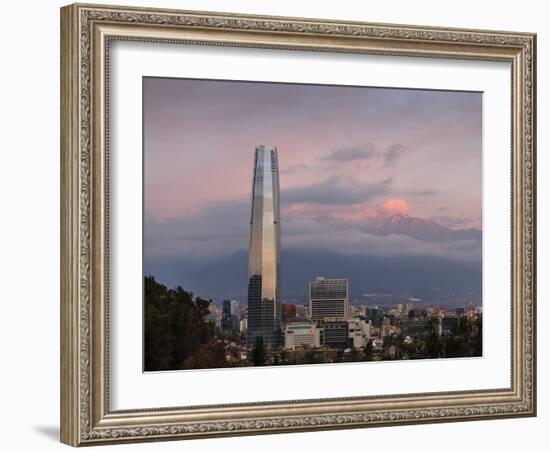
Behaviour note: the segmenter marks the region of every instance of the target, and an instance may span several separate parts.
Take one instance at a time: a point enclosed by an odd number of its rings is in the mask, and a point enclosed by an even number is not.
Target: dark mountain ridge
[[[318,276],[324,276],[328,278],[345,278],[349,279],[350,297],[356,297],[369,292],[386,293],[402,293],[427,299],[435,299],[444,295],[481,295],[482,274],[480,265],[461,263],[434,256],[400,256],[346,255],[331,251],[298,249],[283,249],[281,257],[281,283],[283,299],[307,299],[309,281]],[[240,250],[228,256],[207,264],[199,264],[188,261],[173,262],[170,264],[145,266],[145,275],[153,275],[161,282],[171,286],[179,285],[202,297],[218,299],[227,298],[246,299],[248,254],[245,250]]]

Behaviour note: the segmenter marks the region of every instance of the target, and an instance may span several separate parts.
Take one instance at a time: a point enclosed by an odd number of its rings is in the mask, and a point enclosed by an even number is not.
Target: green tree
[[[305,352],[304,359],[304,363],[307,364],[316,364],[322,362],[319,356],[315,350],[309,349]]]
[[[229,366],[226,356],[227,355],[224,343],[219,340],[212,340],[206,343],[201,344],[197,352],[186,358],[182,364],[181,368],[186,369],[219,368]]]
[[[443,347],[441,338],[439,335],[439,328],[440,326],[439,319],[434,317],[429,320],[427,326],[428,330],[428,334],[425,340],[427,357],[430,358],[438,358],[443,356]]]
[[[364,360],[367,361],[372,361],[373,351],[373,345],[371,340],[369,340],[365,346],[364,351],[363,349],[364,356]]]
[[[267,353],[262,336],[258,336],[256,339],[254,344],[251,350],[251,359],[252,365],[257,366],[262,366],[266,365],[267,357]]]
[[[482,318],[478,318],[473,320],[466,320],[467,323],[464,338],[465,356],[482,356]]]
[[[193,361],[199,361],[197,355],[206,344],[213,344],[215,330],[213,324],[206,320],[209,310],[210,301],[194,297],[192,293],[184,290],[180,287],[171,290],[159,283],[152,277],[145,277],[144,282],[144,365],[146,371],[165,370],[171,370],[185,368],[200,368],[193,366]],[[208,367],[219,367],[220,361],[225,361],[225,357],[221,358],[210,358],[210,363],[215,365]],[[208,363],[203,361],[201,366]]]

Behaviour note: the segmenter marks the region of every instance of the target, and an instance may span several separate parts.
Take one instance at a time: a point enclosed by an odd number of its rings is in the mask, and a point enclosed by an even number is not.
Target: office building
[[[323,329],[312,323],[293,322],[286,325],[284,333],[284,349],[294,350],[297,347],[309,346],[307,347],[317,348],[321,346],[323,339]]]
[[[366,316],[366,320],[371,322],[373,326],[380,327],[382,323],[385,313],[383,309],[378,307],[373,307],[375,308],[367,308]]]
[[[388,317],[384,317],[382,320],[380,327],[380,337],[382,338],[390,336],[392,334],[392,330],[393,328],[391,324],[391,319]]]
[[[258,337],[262,338],[265,345],[273,347],[281,346],[282,342],[280,323],[280,233],[279,180],[277,154],[277,148],[266,145],[261,145],[256,148],[253,173],[252,194],[252,203],[250,223],[250,233],[248,279],[248,322],[247,345],[252,347]]]
[[[239,331],[239,320],[237,316],[232,313],[232,302],[228,300],[224,300],[222,304],[221,329],[228,333],[235,332]]]
[[[366,344],[370,339],[371,335],[371,327],[370,323],[359,317],[355,317],[355,318],[348,320],[349,327],[348,331],[349,335],[348,335],[351,347],[360,348],[364,348]]]
[[[350,347],[349,330],[349,321],[335,318],[331,319],[328,318],[322,321],[322,325],[324,332],[324,345],[330,348],[339,348],[344,349]]]
[[[420,319],[415,318],[411,319],[401,320],[401,335],[404,337],[421,337],[425,336],[429,334],[428,322],[427,319]]]
[[[348,312],[349,308],[348,299],[348,279],[329,279],[322,277],[317,277],[316,280],[310,282],[309,293],[310,319],[316,321],[323,320],[327,318],[338,318],[344,320],[348,318]]]
[[[282,304],[281,307],[281,321],[284,323],[290,322],[297,321],[297,312],[296,305],[294,304]]]
[[[296,314],[297,320],[302,321],[306,321],[309,317],[309,313],[308,309],[309,309],[308,305],[298,304],[296,306]]]
[[[242,310],[241,312],[241,307],[239,302],[235,300],[232,300],[231,303],[231,311],[232,315],[237,316],[237,317],[240,321]]]
[[[206,317],[205,320],[213,324],[217,327],[221,327],[222,311],[213,303],[212,302],[209,306],[209,312]]]
[[[244,317],[240,320],[239,325],[239,331],[242,333],[247,333],[248,325],[248,321],[247,317]]]

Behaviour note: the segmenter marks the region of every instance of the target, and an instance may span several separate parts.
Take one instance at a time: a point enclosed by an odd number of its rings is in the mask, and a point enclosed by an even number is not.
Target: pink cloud
[[[393,198],[395,199],[390,199],[383,203],[382,208],[389,213],[396,214],[407,214],[411,211],[411,207],[405,200],[397,198]]]
[[[297,218],[308,219],[317,219],[322,217],[327,218],[341,220],[351,222],[360,222],[374,218],[388,213],[379,205],[374,205],[366,203],[350,205],[322,205],[303,203],[294,203],[283,209],[284,215],[293,216]]]

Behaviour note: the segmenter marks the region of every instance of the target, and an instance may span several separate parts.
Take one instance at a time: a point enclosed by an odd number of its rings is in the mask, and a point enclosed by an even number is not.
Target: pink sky
[[[326,245],[328,229],[319,228],[323,220],[337,219],[342,223],[359,223],[370,218],[397,213],[433,220],[449,228],[481,228],[482,93],[215,81],[144,78],[145,256],[205,254],[220,256],[247,246],[248,217],[254,149],[259,143],[278,147],[283,225],[283,245],[316,245],[315,233],[320,246]],[[340,249],[353,248],[360,238],[365,250],[383,248],[382,242],[374,242],[373,237],[351,234],[347,243],[342,234],[334,239]],[[408,251],[420,253],[446,249],[427,249],[417,242],[408,242]],[[224,235],[234,227],[232,236]]]

